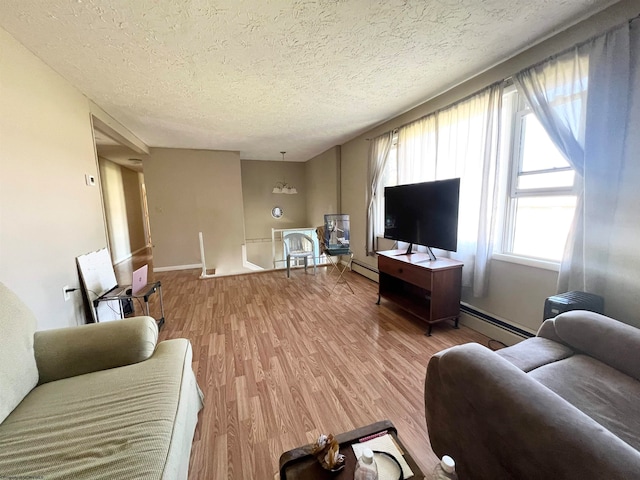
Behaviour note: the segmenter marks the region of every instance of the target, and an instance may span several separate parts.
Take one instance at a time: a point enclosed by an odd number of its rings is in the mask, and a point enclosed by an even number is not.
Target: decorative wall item
[[[271,213],[272,217],[278,219],[282,217],[284,213],[282,208],[278,206],[274,206],[271,211]]]

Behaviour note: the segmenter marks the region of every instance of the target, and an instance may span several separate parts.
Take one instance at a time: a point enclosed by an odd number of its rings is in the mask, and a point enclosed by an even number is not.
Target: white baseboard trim
[[[202,264],[197,264],[185,265],[181,265],[162,267],[154,267],[153,270],[155,272],[161,272],[174,271],[183,270],[196,269],[200,269],[202,268]]]

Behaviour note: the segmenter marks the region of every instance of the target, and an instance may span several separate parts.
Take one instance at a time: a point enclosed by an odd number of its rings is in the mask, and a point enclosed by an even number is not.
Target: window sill
[[[560,263],[556,262],[519,256],[510,254],[498,253],[494,253],[491,259],[511,263],[542,269],[559,272],[560,268]]]

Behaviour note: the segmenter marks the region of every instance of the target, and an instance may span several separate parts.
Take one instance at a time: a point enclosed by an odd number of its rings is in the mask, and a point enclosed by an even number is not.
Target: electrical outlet
[[[71,289],[70,288],[67,284],[63,288],[63,294],[65,302],[69,300],[71,297],[70,292],[66,291]]]

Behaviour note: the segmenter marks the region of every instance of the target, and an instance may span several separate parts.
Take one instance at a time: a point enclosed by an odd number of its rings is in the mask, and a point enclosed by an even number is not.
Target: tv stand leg
[[[456,317],[455,320],[454,328],[457,329],[459,329],[459,317]]]
[[[381,297],[379,292],[378,295],[378,301],[377,299],[376,305],[380,305]]]
[[[430,337],[431,336],[432,328],[432,324],[429,324],[428,329],[427,333],[426,331],[425,334],[425,335]]]

